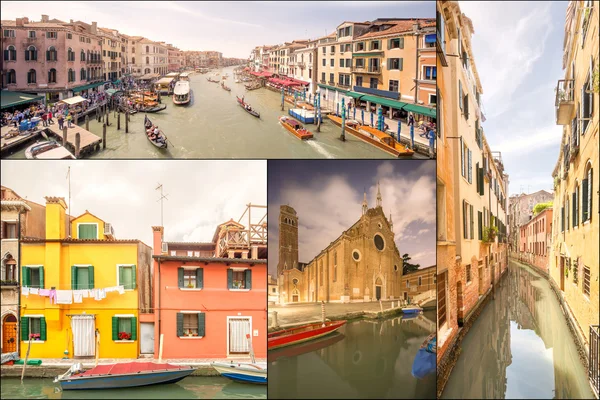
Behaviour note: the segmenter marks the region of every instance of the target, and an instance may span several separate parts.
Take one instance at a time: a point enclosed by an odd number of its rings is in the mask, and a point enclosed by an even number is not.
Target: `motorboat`
[[[83,371],[81,363],[74,364],[66,373],[56,378],[54,382],[60,384],[62,390],[103,389],[114,389],[136,387],[160,384],[176,383],[193,373],[195,369],[190,367],[172,365],[167,363],[163,364],[148,362],[130,362],[128,363],[122,363],[102,365],[97,366],[88,370]]]
[[[322,323],[313,323],[274,332],[268,334],[268,350],[275,349],[305,342],[319,338],[334,332],[346,324],[345,320],[340,321],[329,321]]]
[[[230,361],[232,362],[212,362],[211,366],[217,370],[221,376],[225,377],[238,382],[244,383],[267,384],[267,363],[250,363],[236,362]]]
[[[290,358],[323,349],[343,340],[346,336],[339,332],[334,332],[326,336],[293,346],[282,347],[277,349],[269,350],[267,358],[268,363],[284,357]]]
[[[408,305],[410,306],[402,307],[402,312],[406,314],[411,314],[420,313],[424,310],[420,307],[415,305]]]
[[[28,159],[76,159],[76,157],[63,146],[59,143],[55,141],[48,140],[46,141],[40,141],[28,147],[25,151],[25,157]]]
[[[190,82],[186,80],[179,80],[175,85],[173,96],[173,103],[177,105],[187,105],[190,101]]]
[[[411,372],[414,377],[420,379],[437,371],[436,370],[437,337],[435,333],[431,333],[425,340],[418,350],[413,363]]]
[[[286,116],[282,116],[278,119],[282,125],[286,129],[291,133],[298,138],[302,140],[313,138],[313,134],[309,131],[304,128],[301,123],[293,119]]]

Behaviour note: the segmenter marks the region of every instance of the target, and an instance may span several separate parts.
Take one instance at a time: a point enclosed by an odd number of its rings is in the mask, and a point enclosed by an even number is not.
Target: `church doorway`
[[[375,283],[376,287],[376,300],[381,300],[382,286],[382,282],[380,278],[377,278]]]
[[[292,302],[299,302],[299,291],[296,289],[294,289],[292,293]]]

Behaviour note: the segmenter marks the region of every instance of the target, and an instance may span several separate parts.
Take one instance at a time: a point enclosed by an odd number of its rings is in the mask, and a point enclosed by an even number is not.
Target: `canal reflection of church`
[[[326,247],[309,263],[300,263],[298,257],[298,229],[299,219],[294,209],[287,205],[280,206],[279,227],[279,259],[277,269],[280,303],[334,301],[349,302],[400,299],[402,294],[400,284],[403,271],[402,258],[394,240],[393,223],[391,217],[387,218],[383,211],[381,194],[378,186],[376,206],[369,209],[365,193],[362,205],[362,215],[356,222]]]

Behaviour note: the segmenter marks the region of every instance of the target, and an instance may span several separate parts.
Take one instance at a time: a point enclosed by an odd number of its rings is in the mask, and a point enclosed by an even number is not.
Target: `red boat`
[[[316,323],[304,325],[289,329],[279,331],[268,334],[268,349],[270,350],[287,346],[301,343],[321,337],[334,332],[345,324],[347,322],[345,321],[337,321],[322,323]]]
[[[268,352],[267,362],[273,362],[280,358],[285,357],[290,358],[322,349],[330,346],[344,339],[345,337],[342,333],[334,332],[327,336],[291,347],[286,347],[272,350]]]

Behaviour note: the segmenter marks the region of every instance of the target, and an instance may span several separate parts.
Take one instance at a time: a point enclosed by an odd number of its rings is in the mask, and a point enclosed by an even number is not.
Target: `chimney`
[[[412,28],[413,26],[413,32],[418,32],[420,28],[419,22],[417,20],[415,23],[414,21]]]
[[[70,24],[73,24],[73,19],[70,19]]]
[[[97,22],[92,22],[91,29],[91,33],[95,35],[97,34]]]
[[[46,208],[45,212],[46,216],[46,239],[62,239],[66,238],[66,223],[67,225],[66,212],[67,206],[63,197],[45,197],[46,201]]]
[[[42,18],[41,22],[45,23],[49,22],[49,16],[47,15],[42,15]]]
[[[17,18],[16,21],[16,26],[23,26],[23,18]]]
[[[164,236],[164,228],[161,226],[154,226],[152,227],[153,233],[153,255],[159,255],[163,254],[162,249],[162,244]]]

